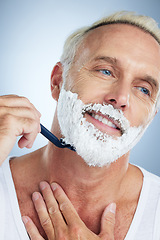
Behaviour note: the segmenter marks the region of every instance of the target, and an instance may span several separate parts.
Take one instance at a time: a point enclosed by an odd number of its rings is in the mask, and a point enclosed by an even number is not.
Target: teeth
[[[101,116],[97,114],[94,114],[93,112],[92,117],[101,122],[104,124],[105,124],[113,128],[117,128],[115,124],[114,124],[110,121],[108,119],[104,118]]]

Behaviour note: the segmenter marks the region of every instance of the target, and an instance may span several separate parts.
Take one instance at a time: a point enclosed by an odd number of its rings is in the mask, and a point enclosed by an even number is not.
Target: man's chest
[[[135,203],[131,203],[133,204],[126,205],[126,209],[125,207],[117,208],[116,216],[115,231],[115,240],[124,240],[131,226],[135,213],[137,206],[137,204]]]
[[[127,233],[129,229],[133,219],[134,214],[133,213],[129,213],[125,212],[123,216],[120,216],[119,213],[116,217],[115,230],[115,235],[114,233],[115,239],[113,240],[124,240]],[[24,216],[29,216],[36,225],[41,235],[42,235],[46,240],[47,238],[43,229],[39,221],[39,219],[37,215],[33,205],[29,202],[25,204],[21,204],[20,207],[21,215]],[[87,219],[87,221],[86,222],[84,218],[84,222],[89,229],[97,233],[97,229],[100,229],[100,220],[98,221],[93,221],[93,217],[92,215],[92,220]],[[96,217],[95,218],[96,220]]]
[[[117,204],[116,216],[115,223],[115,228],[114,232],[115,238],[114,240],[124,240],[127,234],[132,223],[137,206],[137,203],[134,201],[127,204],[128,203],[126,203],[122,205]],[[101,220],[104,209],[100,211],[93,211],[95,210],[90,211],[84,207],[83,212],[85,212],[85,214],[81,214],[81,212],[78,212],[79,215],[83,221],[90,230],[98,235],[100,233],[101,227]]]
[[[116,216],[115,229],[115,240],[124,240],[132,222],[136,210],[137,204],[134,202],[126,204],[120,205],[117,204]],[[29,216],[33,221],[36,225],[39,231],[42,235],[44,237],[46,237],[42,227],[41,226],[39,219],[33,204],[31,197],[31,195],[27,195],[26,193],[22,194],[22,191],[18,191],[17,193],[19,206],[20,210],[22,216]],[[87,207],[86,210],[83,204],[83,214],[80,213],[82,212],[78,212],[79,216],[90,230],[97,234],[100,232],[101,217],[103,212],[103,207],[100,211],[96,210],[95,212],[92,206],[93,211],[90,211],[91,207]]]
[[[26,200],[26,197],[24,201],[23,200],[23,195],[21,199],[19,202],[19,209],[20,207],[21,216],[29,216],[32,220],[36,226],[41,235],[45,238],[43,239],[47,239],[47,238],[43,229],[40,223],[40,221],[36,211],[33,204],[31,199]]]

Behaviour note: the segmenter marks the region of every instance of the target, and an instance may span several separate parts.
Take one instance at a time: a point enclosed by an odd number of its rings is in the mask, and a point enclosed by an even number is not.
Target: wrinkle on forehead
[[[151,52],[157,53],[156,60],[159,54],[159,67],[160,65],[160,47],[156,40],[148,33],[147,33],[135,26],[126,25],[122,24],[115,24],[117,25],[112,24],[114,25],[109,25],[100,27],[91,31],[91,32],[87,33],[77,51],[74,63],[75,63],[79,62],[79,58],[82,58],[84,63],[88,61],[87,55],[91,55],[90,57],[94,58],[95,55],[97,51],[101,49],[101,47],[104,48],[106,41],[109,49],[114,43],[114,49],[115,47],[119,48],[121,43],[122,42],[125,47],[128,48],[136,50],[136,47],[144,47],[144,41],[148,43],[146,46],[146,51],[147,53],[149,48]],[[132,40],[130,46],[130,40]],[[134,41],[136,43],[132,45]]]

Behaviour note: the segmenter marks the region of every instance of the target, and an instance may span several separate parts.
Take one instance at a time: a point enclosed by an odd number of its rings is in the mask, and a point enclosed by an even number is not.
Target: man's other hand
[[[40,182],[40,188],[42,195],[37,192],[33,193],[33,197],[32,197],[34,205],[40,220],[42,226],[49,240],[58,240],[62,239],[69,240],[114,240],[115,213],[116,208],[116,204],[114,203],[109,204],[104,211],[101,221],[101,231],[99,235],[94,234],[91,230],[89,230],[80,218],[75,209],[61,187],[58,184],[54,183],[50,185],[46,182]],[[33,222],[28,216],[24,216],[23,219],[26,229],[31,239],[32,240],[38,240],[36,239],[42,240],[44,239],[40,234],[37,228]]]

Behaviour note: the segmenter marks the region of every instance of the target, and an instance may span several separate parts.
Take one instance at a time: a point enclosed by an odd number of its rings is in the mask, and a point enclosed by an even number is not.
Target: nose
[[[125,84],[123,85],[124,84],[120,84],[115,87],[111,89],[109,93],[106,93],[104,101],[105,101],[105,103],[111,104],[114,108],[119,109],[123,110],[122,111],[126,110],[129,106],[130,98],[130,94],[129,89]]]

